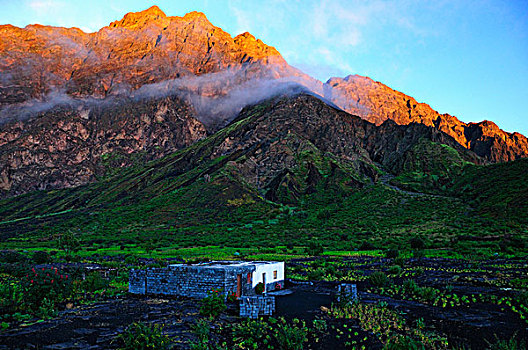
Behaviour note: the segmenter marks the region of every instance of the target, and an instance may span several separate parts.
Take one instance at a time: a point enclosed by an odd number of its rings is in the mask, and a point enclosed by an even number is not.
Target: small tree
[[[53,306],[57,303],[71,296],[72,290],[71,280],[68,275],[61,272],[55,268],[51,269],[37,269],[33,268],[21,281],[22,288],[24,295],[24,304],[29,311],[37,312],[41,306],[45,303]]]
[[[323,247],[321,243],[317,241],[310,241],[308,244],[307,251],[308,255],[314,256],[318,256],[322,254],[323,252]]]
[[[78,234],[73,231],[71,229],[64,233],[60,236],[59,235],[58,243],[59,249],[62,249],[68,256],[72,254],[73,253],[78,251],[80,247],[80,243],[78,238]]]
[[[425,243],[423,239],[419,237],[412,237],[409,242],[412,249],[424,249],[425,247]]]

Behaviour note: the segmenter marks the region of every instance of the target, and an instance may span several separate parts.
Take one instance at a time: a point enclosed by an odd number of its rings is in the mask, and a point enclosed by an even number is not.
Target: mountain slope
[[[106,167],[124,167],[158,158],[186,146],[222,128],[245,106],[285,92],[291,94],[299,90],[292,82],[301,84],[345,110],[381,126],[385,131],[417,142],[423,132],[440,144],[451,137],[483,159],[493,162],[508,161],[528,156],[528,141],[523,135],[505,133],[491,122],[465,124],[448,115],[440,115],[425,104],[419,104],[412,98],[366,78],[351,75],[344,79],[334,78],[323,84],[288,65],[276,50],[247,33],[233,37],[211,24],[202,13],[193,12],[181,17],[166,16],[158,7],[154,6],[144,11],[129,14],[94,33],[87,34],[78,29],[32,25],[22,28],[6,25],[0,26],[0,121],[0,198],[25,193],[32,190],[71,187],[93,182],[99,177],[107,175]],[[384,163],[390,171],[398,171],[402,167],[400,154],[394,156],[383,149],[399,150],[388,138],[370,135],[367,147],[372,161]],[[346,150],[357,146],[345,144],[338,146]],[[397,128],[392,121],[410,128]]]
[[[98,177],[107,175],[109,168],[129,166],[157,158],[187,146],[206,136],[205,126],[196,119],[194,110],[175,96],[166,98],[142,100],[124,99],[114,100],[104,104],[78,103],[74,105],[59,105],[27,123],[22,122],[7,124],[0,131],[0,197],[11,196],[34,190],[71,187],[95,181]]]
[[[379,177],[387,170],[399,174],[408,171],[408,162],[427,141],[430,154],[443,153],[446,147],[458,156],[444,157],[446,166],[480,167],[472,164],[481,160],[445,134],[420,124],[402,126],[390,121],[378,126],[334,108],[310,94],[300,94],[293,96],[282,96],[244,109],[230,125],[190,146],[143,165],[118,170],[115,176],[102,179],[96,183],[63,190],[39,191],[0,201],[0,230],[2,240],[16,244],[30,237],[40,245],[53,246],[58,236],[71,229],[85,244],[142,244],[190,246],[228,243],[236,246],[304,242],[312,237],[322,239],[336,247],[350,249],[366,240],[376,245],[403,242],[416,235],[427,238],[434,246],[443,247],[460,234],[476,236],[494,234],[496,229],[514,233],[524,224],[513,215],[495,217],[493,221],[474,210],[466,201],[473,200],[472,196],[456,198],[446,190],[443,196],[412,194],[385,186]],[[435,174],[444,168],[433,168],[427,163],[412,163],[414,170]],[[519,161],[502,165],[507,168],[514,165],[525,166]]]
[[[378,127],[357,117],[331,107],[313,95],[303,93],[293,96],[282,96],[244,109],[232,123],[218,132],[179,151],[145,165],[121,171],[119,176],[106,179],[85,188],[92,188],[87,192],[81,187],[79,194],[74,190],[60,194],[60,208],[52,205],[27,206],[28,212],[14,210],[4,217],[10,219],[29,214],[34,215],[44,207],[46,211],[39,214],[94,205],[105,205],[123,200],[128,203],[151,199],[189,185],[205,177],[209,178],[220,169],[229,168],[233,176],[256,191],[258,195],[274,202],[295,203],[299,197],[313,192],[321,184],[333,181],[334,190],[350,191],[378,181],[380,166],[396,174],[404,171],[403,160],[425,139],[450,146],[467,162],[480,163],[481,159],[459,145],[450,137],[434,129],[418,124],[403,126],[388,122]]]
[[[528,157],[528,138],[518,133],[508,133],[502,130],[494,123],[490,121],[484,121],[477,123],[465,123],[448,114],[440,114],[424,103],[419,103],[413,98],[386,86],[369,78],[356,75],[350,75],[343,79],[339,78],[332,78],[324,85],[325,97],[337,104],[350,113],[355,114],[369,121],[378,125],[389,119],[403,126],[412,123],[419,123],[433,127],[451,136],[465,147],[473,151],[480,156],[494,162],[503,162]]]

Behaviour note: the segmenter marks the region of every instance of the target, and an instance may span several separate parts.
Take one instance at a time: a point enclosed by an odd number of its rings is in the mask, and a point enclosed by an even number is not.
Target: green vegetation
[[[172,348],[171,340],[167,336],[163,334],[163,328],[159,325],[151,325],[140,322],[136,322],[127,327],[125,331],[116,338],[117,342],[121,343],[121,350],[145,350],[149,349],[156,350],[164,350]]]
[[[447,145],[433,142],[424,138],[405,153],[400,166],[397,170],[398,176],[392,182],[398,186],[410,190],[419,192],[444,193],[452,182],[459,177],[465,166],[474,164],[462,158],[461,154],[453,148]]]
[[[252,129],[268,113],[269,102],[247,108],[244,114],[225,128],[187,148],[150,162],[140,154],[124,159],[122,154],[106,154],[101,160],[107,168],[106,175],[96,183],[69,189],[36,192],[0,201],[0,248],[49,252],[59,250],[58,256],[128,255],[154,257],[175,256],[192,257],[191,249],[210,249],[206,256],[212,259],[232,257],[235,252],[268,258],[278,255],[289,257],[326,254],[325,252],[383,249],[406,251],[413,249],[417,258],[427,247],[444,256],[469,255],[488,257],[498,253],[508,256],[523,256],[527,255],[528,218],[528,160],[493,165],[477,166],[468,162],[468,152],[422,138],[412,145],[390,168],[395,175],[392,184],[418,193],[408,193],[372,180],[386,171],[359,154],[353,159],[337,155],[292,132],[266,141],[266,147],[280,143],[280,153],[287,153],[291,164],[274,178],[265,179],[247,173],[249,162],[258,157],[262,144],[225,155],[217,152],[230,136]],[[277,249],[278,242],[292,249],[265,252],[248,249]],[[125,161],[133,165],[123,170],[114,166]],[[269,118],[270,127],[277,122]]]
[[[247,319],[233,324],[226,324],[213,330],[210,323],[205,320],[199,320],[193,327],[193,331],[198,341],[191,343],[191,349],[195,350],[222,349],[263,349],[302,350],[305,344],[310,340],[315,342],[323,333],[327,324],[321,320],[317,320],[313,322],[313,327],[308,327],[305,321],[295,319],[288,321],[283,318],[275,318],[271,317],[266,320],[261,318],[256,320]]]
[[[340,319],[345,319],[349,318],[358,320],[361,328],[366,331],[373,332],[380,340],[384,344],[386,349],[405,349],[404,345],[413,344],[409,349],[446,349],[448,344],[447,339],[443,335],[433,332],[428,332],[418,327],[408,324],[404,318],[397,312],[387,307],[386,303],[371,304],[356,302],[345,302],[338,305],[334,305],[329,312],[332,317]],[[407,334],[405,337],[402,333]]]
[[[207,297],[203,298],[201,302],[200,314],[207,317],[214,318],[221,314],[226,308],[225,300],[223,295],[220,290],[214,290],[209,292]]]

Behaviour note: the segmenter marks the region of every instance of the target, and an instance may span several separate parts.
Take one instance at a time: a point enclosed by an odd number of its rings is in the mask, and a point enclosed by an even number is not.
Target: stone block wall
[[[129,292],[135,294],[146,294],[146,270],[134,270],[134,269],[129,272]]]
[[[356,284],[340,284],[338,287],[337,300],[338,302],[345,301],[353,301],[357,299],[357,288]]]
[[[247,317],[255,319],[261,316],[268,315],[266,316],[272,315],[275,311],[275,297],[271,296],[246,296],[240,298],[240,317]]]
[[[202,266],[186,265],[172,265],[167,268],[158,268],[143,270],[131,270],[129,274],[129,292],[137,294],[155,294],[176,295],[200,298],[204,298],[212,290],[222,290],[225,295],[237,291],[237,275],[241,274],[242,295],[246,295],[251,294],[252,290],[251,285],[247,283],[247,274],[253,271],[255,267],[232,268],[228,267],[210,268],[206,268]]]

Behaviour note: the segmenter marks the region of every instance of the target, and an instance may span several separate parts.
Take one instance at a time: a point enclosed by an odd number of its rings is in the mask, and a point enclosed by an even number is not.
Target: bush
[[[404,267],[405,263],[405,259],[403,257],[399,256],[400,257],[395,258],[393,262],[395,263],[393,264],[400,266],[400,267]]]
[[[5,250],[7,251],[2,251],[0,254],[0,262],[9,263],[23,263],[27,261],[27,259],[24,255],[13,250]]]
[[[304,321],[300,321],[297,319],[293,319],[292,325],[287,323],[284,318],[281,318],[276,331],[276,339],[280,349],[289,350],[299,350],[303,349],[303,343],[307,341],[307,337],[308,329],[306,326]]]
[[[400,274],[402,270],[400,266],[396,265],[393,265],[386,271],[390,274],[394,275],[398,275]]]
[[[210,325],[205,319],[200,319],[196,323],[192,325],[192,330],[198,339],[198,342],[191,342],[190,345],[191,350],[209,350],[209,338],[211,330]]]
[[[423,258],[425,256],[425,252],[422,250],[415,250],[412,252],[413,258],[418,259]]]
[[[260,345],[264,345],[270,341],[266,338],[270,336],[269,335],[270,326],[266,322],[262,320],[254,320],[248,319],[239,323],[235,323],[232,327],[232,331],[234,346],[233,348],[248,349],[258,349]]]
[[[201,304],[200,313],[204,316],[214,318],[221,314],[226,308],[225,300],[223,295],[222,295],[220,290],[214,290],[209,292],[207,297],[201,300]]]
[[[255,287],[255,293],[258,294],[262,294],[264,291],[265,287],[263,283],[261,282],[259,282]]]
[[[138,258],[136,256],[132,255],[128,255],[127,257],[126,255],[125,261],[124,259],[125,264],[130,265],[137,265],[138,261]]]
[[[317,268],[317,269],[309,271],[307,275],[308,280],[312,280],[316,281],[318,280],[322,280],[325,274],[325,270],[321,268]]]
[[[399,250],[397,249],[390,249],[386,251],[385,256],[387,258],[391,258],[393,259],[398,257],[399,255]]]
[[[88,274],[85,279],[82,283],[82,288],[87,292],[95,292],[95,291],[107,288],[109,284],[109,281],[101,277],[101,276],[99,272],[93,272],[89,274]]]
[[[386,344],[383,349],[386,350],[425,350],[425,346],[419,341],[412,338],[408,336],[400,335],[395,335],[388,339]]]
[[[311,256],[318,256],[322,254],[323,252],[323,247],[321,243],[316,241],[310,241],[308,244],[307,250],[307,254]]]
[[[517,334],[515,333],[510,339],[506,340],[502,339],[502,340],[497,337],[497,335],[495,335],[495,341],[494,343],[490,343],[490,342],[486,340],[488,344],[488,349],[493,350],[525,350],[527,349],[526,344],[524,340],[519,340],[519,342],[516,338]]]
[[[382,287],[388,284],[388,278],[386,274],[380,271],[378,271],[373,273],[372,273],[369,278],[370,283],[374,286],[378,287]]]
[[[169,337],[163,334],[163,328],[158,325],[150,325],[140,322],[136,322],[127,327],[125,331],[117,336],[117,339],[122,345],[121,349],[126,350],[135,350],[158,349],[162,350],[167,349],[171,349],[172,347]]]
[[[11,282],[13,283],[0,283],[0,314],[12,314],[19,309],[23,302],[23,295],[22,291],[20,287],[17,283]]]
[[[359,250],[363,251],[366,250],[372,250],[376,249],[371,243],[367,241],[363,241],[359,247]]]
[[[51,257],[50,256],[47,252],[41,251],[37,251],[33,253],[32,259],[35,264],[43,264],[47,263],[51,261]]]
[[[71,280],[68,275],[60,273],[56,268],[50,269],[37,269],[33,268],[21,281],[22,289],[24,293],[24,303],[27,308],[35,313],[43,305],[43,301],[46,300],[47,306],[51,303],[55,304],[60,301],[71,296],[72,290]]]
[[[412,249],[424,249],[425,247],[425,243],[423,239],[419,237],[412,237],[409,242]]]
[[[304,322],[294,318],[292,322],[288,322],[283,318],[277,319],[270,317],[268,321],[262,319],[256,320],[248,319],[237,324],[231,325],[233,345],[228,348],[239,349],[272,349],[295,350],[303,349],[303,345],[307,340],[309,329]],[[323,321],[317,323],[317,330],[322,332],[326,330],[326,323]],[[314,320],[314,328],[316,323]]]

